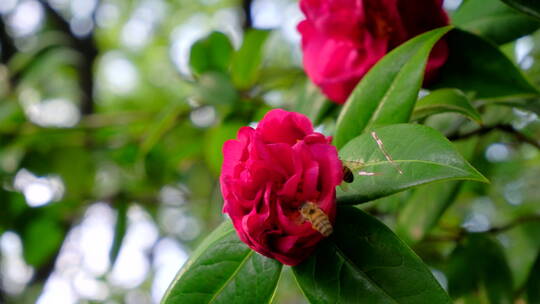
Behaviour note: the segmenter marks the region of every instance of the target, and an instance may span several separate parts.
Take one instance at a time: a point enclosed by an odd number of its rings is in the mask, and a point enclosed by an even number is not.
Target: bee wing
[[[304,216],[300,215],[294,219],[293,222],[298,225],[300,225],[304,224],[307,220]]]
[[[388,162],[390,162],[396,169],[400,175],[403,175],[403,172],[400,166],[393,160],[391,156],[386,150],[382,141],[378,136],[376,132],[372,131],[371,134],[373,138],[376,142],[379,148],[379,149],[384,155]]]
[[[372,172],[360,171],[359,170],[358,175],[363,176],[375,176],[382,175],[382,173]]]

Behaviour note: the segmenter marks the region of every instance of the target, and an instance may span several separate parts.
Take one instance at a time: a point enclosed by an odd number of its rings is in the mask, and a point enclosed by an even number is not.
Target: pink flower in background
[[[223,148],[224,158],[220,180],[224,202],[223,212],[229,215],[241,240],[254,250],[266,256],[274,258],[287,265],[296,265],[309,256],[323,235],[312,227],[311,223],[304,221],[299,211],[305,202],[314,202],[328,217],[332,224],[336,213],[335,188],[342,180],[342,166],[335,147],[329,144],[332,139],[314,131],[311,123],[308,118],[300,114],[277,109],[268,112],[255,129],[243,126],[238,133],[238,139],[226,141]]]
[[[307,18],[298,25],[298,29],[302,36],[303,62],[307,74],[316,85],[320,87],[325,95],[334,102],[344,103],[359,81],[378,60],[391,50],[409,39],[429,30],[447,25],[449,21],[448,17],[442,6],[442,0],[301,0],[299,5]],[[445,41],[441,40],[434,48],[430,56],[426,69],[426,81],[430,81],[435,76],[437,71],[445,62],[448,56],[448,48]]]

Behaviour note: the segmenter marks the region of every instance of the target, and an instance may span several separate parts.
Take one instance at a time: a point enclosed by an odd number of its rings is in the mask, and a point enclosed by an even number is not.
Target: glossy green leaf
[[[364,134],[354,139],[339,151],[340,159],[353,170],[355,178],[353,183],[349,184],[346,191],[338,190],[338,199],[341,203],[356,204],[376,199],[382,197],[420,185],[442,180],[470,180],[484,182],[488,181],[462,157],[450,141],[437,131],[426,126],[409,124],[400,124],[379,128],[373,131],[382,142],[387,153],[394,161],[388,161],[371,133]],[[361,171],[376,174],[373,176],[362,176],[357,173]]]
[[[501,0],[503,1],[507,4],[524,13],[537,18],[538,19],[540,19],[540,2],[536,0]]]
[[[503,44],[514,40],[525,35],[532,33],[540,27],[540,22],[534,18],[523,14],[508,6],[499,0],[469,0],[464,2],[452,16],[452,23],[459,27],[484,37],[498,44]]]
[[[450,303],[450,299],[434,278],[430,271],[417,255],[392,233],[390,229],[373,217],[356,208],[349,206],[339,206],[335,230],[332,236],[320,244],[314,255],[301,264],[293,268],[297,281],[310,302],[315,304],[338,303],[401,303],[428,304]]]
[[[442,68],[439,75],[439,80],[434,85],[435,88],[457,88],[466,93],[474,93],[477,99],[499,99],[520,96],[526,97],[539,95],[537,89],[532,86],[517,67],[494,45],[487,41],[473,34],[460,30],[453,30],[447,37],[449,48],[449,57],[446,64]]]
[[[334,140],[334,144],[339,148],[343,146],[350,140],[367,130],[380,126],[391,124],[408,122],[418,96],[418,92],[421,86],[427,58],[433,46],[443,35],[449,31],[451,27],[445,27],[425,33],[410,40],[385,56],[367,73],[357,86],[346,103],[338,119]]]
[[[210,35],[198,41],[192,46],[189,61],[191,70],[194,74],[199,75],[211,71],[216,71],[225,72],[228,70],[234,49],[228,37],[224,34],[220,32],[212,32]]]
[[[435,114],[445,112],[454,112],[459,113],[477,122],[481,122],[481,116],[468,99],[462,92],[456,89],[441,89],[432,92],[428,95],[418,101],[412,116],[412,120],[416,120]]]
[[[486,235],[482,234],[470,234],[452,253],[449,261],[447,265],[446,274],[448,279],[450,296],[457,298],[478,291],[485,293],[490,303],[512,303],[513,296],[512,281],[512,277],[503,251],[500,245],[497,241]]]
[[[239,89],[245,89],[252,85],[257,79],[262,61],[263,53],[263,47],[271,31],[251,29],[245,35],[242,46],[234,56],[231,69],[233,82]]]
[[[526,289],[527,299],[529,304],[540,304],[540,253],[536,260],[534,266],[530,270],[530,274],[527,282]]]
[[[239,240],[231,223],[227,221],[218,227],[213,233],[209,235],[191,256],[172,283],[162,300],[162,304],[217,303],[269,303],[273,295],[281,272],[282,264],[272,259],[267,258],[254,252]]]

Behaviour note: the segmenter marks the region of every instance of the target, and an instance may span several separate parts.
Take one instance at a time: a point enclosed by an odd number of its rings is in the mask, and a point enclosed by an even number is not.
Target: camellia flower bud
[[[277,109],[268,112],[255,129],[248,127],[243,127],[239,130],[237,139],[227,141],[223,148],[224,160],[220,180],[224,203],[223,212],[229,215],[240,239],[255,251],[289,265],[296,265],[310,255],[318,242],[324,238],[323,234],[330,234],[336,211],[335,188],[342,182],[342,165],[335,147],[330,144],[331,138],[315,132],[309,119],[301,114]],[[302,214],[318,213],[320,219],[310,220]],[[322,228],[317,230],[317,224]]]
[[[316,85],[320,87],[325,95],[334,102],[344,103],[359,81],[377,61],[381,59],[387,52],[411,38],[429,30],[444,26],[449,23],[448,17],[442,6],[442,0],[301,0],[299,5],[307,18],[298,25],[298,29],[302,36],[303,62],[306,73]],[[441,40],[435,46],[430,56],[426,70],[426,81],[430,81],[435,76],[437,71],[445,62],[448,56],[448,48],[445,41]]]

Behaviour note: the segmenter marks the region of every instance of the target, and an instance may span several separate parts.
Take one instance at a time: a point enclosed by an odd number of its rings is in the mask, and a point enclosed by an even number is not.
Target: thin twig
[[[16,52],[16,48],[13,42],[13,41],[12,37],[8,34],[6,26],[6,25],[1,17],[0,20],[0,36],[1,50],[1,54],[0,59],[2,63],[7,64],[12,57]]]
[[[488,233],[497,234],[510,230],[517,226],[521,224],[540,221],[540,215],[526,215],[528,216],[524,216],[520,217],[513,221],[505,225],[504,225],[497,227],[493,227],[487,231]]]
[[[512,135],[518,139],[519,141],[524,142],[530,144],[540,150],[540,141],[538,141],[525,135],[511,125],[507,124],[498,124],[493,126],[486,126],[470,132],[462,134],[453,134],[448,136],[448,140],[456,140],[467,139],[476,136],[481,136],[496,130],[504,132]]]
[[[69,37],[74,48],[77,51],[81,54],[81,59],[78,82],[81,90],[81,113],[84,115],[92,114],[94,111],[94,90],[93,67],[95,61],[98,55],[98,51],[92,33],[84,37],[76,37],[71,31],[69,23],[54,9],[50,5],[47,0],[40,0],[52,22],[65,34]]]
[[[514,228],[519,225],[526,223],[533,222],[540,222],[540,215],[530,215],[519,217],[511,222],[508,223],[501,226],[493,227],[483,232],[486,233],[496,235],[505,232]],[[425,240],[429,242],[456,242],[461,240],[467,235],[468,231],[464,229],[460,228],[454,234],[438,235],[427,236]]]
[[[0,303],[5,303],[7,302],[6,297],[7,299],[7,295],[3,287],[4,286],[3,282],[4,280],[3,276],[4,276],[2,272],[0,272]],[[0,262],[2,259],[1,253],[0,252]]]
[[[251,11],[252,4],[253,0],[243,0],[242,3],[242,8],[244,15],[244,20],[243,27],[244,31],[253,28],[253,17]]]

